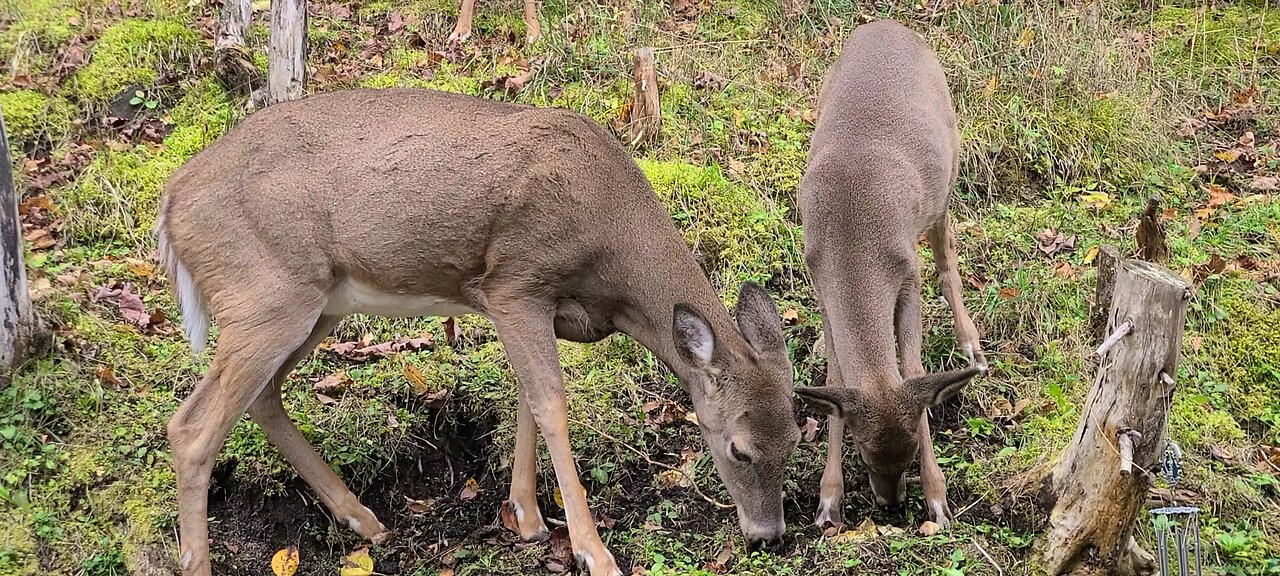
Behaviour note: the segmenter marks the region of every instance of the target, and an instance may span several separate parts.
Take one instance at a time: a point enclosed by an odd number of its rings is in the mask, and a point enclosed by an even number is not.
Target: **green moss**
[[[94,45],[90,63],[72,75],[70,84],[71,94],[80,101],[94,105],[106,103],[127,86],[135,84],[147,87],[155,82],[164,69],[188,67],[192,58],[202,47],[200,36],[191,28],[179,21],[163,20],[124,20],[106,29]]]
[[[1244,62],[1251,62],[1260,57],[1274,63],[1280,60],[1280,13],[1266,10],[1262,5],[1235,4],[1212,8],[1165,6],[1157,10],[1152,19],[1152,27],[1161,34],[1156,57],[1161,64],[1185,71],[1205,68],[1232,69]]]
[[[673,218],[716,286],[726,293],[736,292],[738,284],[748,280],[764,282],[787,267],[799,269],[795,247],[798,231],[784,220],[785,209],[758,195],[749,189],[728,181],[717,167],[700,167],[687,164],[641,160],[639,164],[659,197],[667,206]]]
[[[24,156],[21,152],[24,148],[33,147],[42,141],[56,144],[66,137],[71,125],[75,112],[71,105],[62,98],[49,97],[33,90],[17,90],[10,92],[0,93],[0,111],[3,111],[5,132],[15,159]]]

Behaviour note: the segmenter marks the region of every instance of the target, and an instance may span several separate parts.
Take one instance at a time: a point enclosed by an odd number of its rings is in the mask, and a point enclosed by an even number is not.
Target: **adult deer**
[[[453,31],[448,38],[449,44],[464,42],[470,38],[472,31],[472,23],[474,11],[475,0],[461,0],[459,15]],[[526,27],[526,42],[532,44],[538,40],[541,34],[538,18],[538,0],[523,0],[524,11],[523,17]]]
[[[946,527],[949,519],[945,480],[934,456],[926,410],[956,393],[970,378],[987,370],[976,330],[962,302],[954,238],[948,215],[948,198],[957,176],[959,142],[955,114],[943,71],[929,46],[914,32],[891,20],[864,24],[853,31],[820,88],[818,119],[799,193],[805,256],[823,314],[828,363],[826,386],[801,389],[797,392],[829,414],[829,451],[822,482],[817,524],[840,523],[843,494],[842,457],[843,430],[846,424],[869,473],[875,498],[881,506],[899,506],[904,500],[904,473],[919,452],[922,484],[930,519]],[[915,242],[923,230],[933,253],[942,291],[953,312],[957,342],[969,359],[972,368],[927,375],[921,362],[920,274]]]
[[[282,407],[280,386],[297,363],[349,313],[395,316],[482,314],[494,323],[521,387],[510,498],[523,539],[539,540],[548,534],[535,498],[537,430],[541,430],[553,462],[575,555],[593,576],[621,573],[596,531],[567,438],[566,398],[555,338],[592,343],[619,330],[637,339],[673,370],[691,396],[701,430],[737,508],[740,526],[751,546],[774,542],[783,534],[782,491],[785,463],[800,438],[792,407],[791,370],[776,308],[761,286],[744,284],[732,319],[637,166],[614,137],[585,116],[558,109],[543,109],[427,90],[392,89],[339,91],[276,105],[251,115],[178,169],[166,184],[156,228],[160,251],[182,308],[183,325],[195,351],[203,348],[212,315],[221,328],[211,368],[168,423],[178,486],[181,566],[187,576],[208,576],[207,494],[213,462],[231,426],[246,410],[338,520],[373,542],[390,534],[307,443]]]

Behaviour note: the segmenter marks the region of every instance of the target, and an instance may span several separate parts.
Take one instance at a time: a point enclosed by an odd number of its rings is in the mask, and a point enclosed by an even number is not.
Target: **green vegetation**
[[[518,3],[480,4],[470,44],[446,50],[457,6],[448,0],[315,2],[311,44],[312,88],[419,86],[578,111],[617,128],[630,95],[630,46],[654,45],[661,71],[663,136],[635,157],[717,288],[730,301],[742,280],[763,281],[780,300],[798,383],[807,384],[822,368],[819,315],[803,266],[796,200],[821,78],[852,26],[878,17],[898,17],[929,39],[948,74],[964,137],[962,173],[952,205],[967,303],[979,327],[994,370],[934,415],[935,441],[959,518],[953,532],[924,538],[913,532],[923,518],[916,481],[905,517],[874,510],[859,462],[849,455],[846,519],[875,521],[829,539],[810,528],[825,438],[801,443],[786,485],[791,550],[784,555],[745,554],[732,514],[704,500],[728,501],[695,427],[679,417],[690,406],[679,386],[645,349],[621,335],[591,345],[561,343],[578,465],[607,542],[621,560],[656,574],[1030,574],[1037,570],[1028,550],[1042,522],[1026,479],[1051,461],[1074,430],[1094,369],[1085,320],[1093,288],[1092,250],[1104,242],[1132,251],[1133,223],[1149,194],[1162,196],[1173,268],[1195,282],[1169,431],[1184,451],[1184,477],[1171,492],[1201,507],[1208,573],[1253,576],[1279,573],[1280,461],[1280,201],[1264,182],[1280,175],[1280,15],[1264,3],[1144,7],[1135,2],[1059,4],[1026,1],[951,3],[942,11],[842,1],[764,2],[706,0],[674,12],[667,2],[624,6],[543,2],[543,40],[526,47]],[[172,325],[179,312],[153,262],[150,229],[166,177],[245,114],[245,95],[227,92],[209,70],[208,9],[175,1],[31,0],[0,3],[0,99],[23,202],[44,209],[27,223],[48,231],[57,244],[30,243],[27,261],[36,305],[57,331],[55,351],[25,366],[0,394],[0,574],[122,574],[172,558],[176,502],[164,424],[207,367]],[[505,493],[513,444],[516,383],[490,325],[481,318],[459,318],[452,346],[440,321],[353,317],[339,326],[333,341],[371,344],[405,337],[430,339],[421,349],[357,359],[329,348],[306,359],[284,387],[285,407],[321,455],[403,537],[372,552],[406,574],[437,574],[449,557],[455,574],[542,574],[547,546],[516,549],[485,531]],[[329,574],[358,538],[331,521],[256,426],[245,419],[232,430],[215,474],[214,562],[259,575],[274,549],[301,544],[304,574]],[[962,363],[936,283],[925,281],[925,365],[944,369]],[[99,291],[125,287],[168,320],[141,328]],[[101,122],[126,89],[156,103],[124,130]],[[554,475],[544,454],[538,481],[545,514],[557,518]],[[1075,238],[1074,249],[1042,252],[1037,237],[1045,229]],[[260,69],[266,28],[260,14],[250,37]],[[534,71],[521,90],[507,92],[498,79]],[[667,465],[688,471],[700,491],[674,483]],[[317,396],[316,382],[335,377],[342,390]],[[468,477],[482,487],[473,501],[458,496]],[[1140,520],[1138,541],[1150,545],[1152,529]],[[88,57],[60,69],[73,47]]]

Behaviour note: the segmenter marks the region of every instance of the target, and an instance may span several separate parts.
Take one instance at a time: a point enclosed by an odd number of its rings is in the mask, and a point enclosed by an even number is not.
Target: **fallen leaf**
[[[513,505],[510,501],[505,501],[501,504],[499,514],[501,523],[507,530],[513,533],[519,533],[518,519],[515,513]]]
[[[337,404],[337,400],[327,395],[320,393],[316,393],[316,398],[322,405],[331,406]]]
[[[781,313],[781,318],[786,321],[794,321],[798,319],[798,310],[794,308],[788,308]]]
[[[341,561],[340,576],[373,576],[373,560],[370,555],[368,548],[360,548],[345,556]]]
[[[703,70],[698,73],[693,80],[692,85],[695,89],[720,90],[724,84],[723,79],[716,75],[708,71]]]
[[[96,376],[101,382],[110,386],[117,390],[122,389],[122,382],[114,375],[111,367],[107,365],[100,365],[94,371]]]
[[[1222,161],[1229,164],[1235,162],[1241,154],[1240,150],[1233,148],[1227,150],[1217,151],[1213,153],[1213,156]]]
[[[1081,195],[1081,200],[1088,206],[1099,210],[1106,208],[1112,201],[1110,197],[1107,193],[1099,191],[1091,191]]]
[[[1226,269],[1226,261],[1215,253],[1210,256],[1209,260],[1204,263],[1194,266],[1192,270],[1192,278],[1193,284],[1198,285],[1208,278],[1221,273]]]
[[[1012,404],[1006,399],[1002,397],[997,399],[989,406],[987,411],[989,418],[996,419],[994,418],[1006,417],[1012,414],[1013,410]]]
[[[402,366],[402,371],[412,390],[415,394],[422,395],[428,394],[430,390],[425,378],[419,369],[414,365],[408,362],[404,362]]]
[[[405,496],[406,504],[406,508],[411,512],[417,514],[422,514],[432,510],[435,506],[435,500],[417,500]]]
[[[478,482],[473,478],[468,478],[465,482],[459,497],[463,501],[470,501],[476,497],[482,489]]]
[[[941,529],[940,525],[932,521],[926,521],[921,524],[919,530],[920,534],[927,537],[937,535]]]
[[[145,261],[131,258],[127,258],[126,262],[128,270],[135,275],[145,278],[151,278],[155,272],[155,268],[152,263]]]
[[[450,389],[440,389],[427,395],[423,398],[423,402],[426,408],[433,409],[438,409],[442,408],[452,393]]]
[[[33,250],[41,250],[50,248],[56,245],[57,241],[48,230],[42,229],[36,229],[24,235],[24,239],[30,244]]]
[[[1058,262],[1053,267],[1053,274],[1058,277],[1066,279],[1071,279],[1075,277],[1075,270],[1068,262]]]
[[[313,384],[313,388],[318,393],[328,395],[340,394],[349,385],[353,382],[345,371],[338,371],[320,380]]]
[[[1255,176],[1250,184],[1250,188],[1255,191],[1275,191],[1280,185],[1280,178],[1263,176]]]
[[[728,158],[728,167],[730,174],[736,177],[740,177],[745,172],[746,168],[745,163],[734,158]]]
[[[559,573],[564,573],[573,562],[573,554],[572,547],[567,526],[559,526],[553,530],[548,540],[548,549],[544,559],[545,565],[548,570]]]
[[[1227,204],[1236,199],[1235,196],[1228,191],[1225,187],[1215,184],[1210,184],[1205,188],[1209,195],[1208,204],[1209,207],[1215,207]]]
[[[645,403],[641,408],[645,413],[645,424],[654,429],[659,429],[685,418],[686,412],[683,408],[673,402],[666,400],[656,400]]]
[[[276,552],[271,560],[271,568],[275,576],[292,576],[297,570],[299,563],[299,549],[295,546],[290,546]]]
[[[132,292],[130,284],[126,283],[116,288],[101,287],[96,291],[90,294],[90,299],[95,302],[104,301],[111,301],[115,303],[118,311],[125,320],[137,326],[144,328],[149,327],[152,315],[146,311],[140,298]]]
[[[1077,242],[1077,235],[1073,235],[1067,236],[1053,229],[1045,229],[1036,235],[1037,244],[1037,248],[1046,255],[1051,256],[1060,251],[1070,252],[1074,250]]]
[[[877,528],[874,522],[868,517],[861,523],[856,528],[842,532],[831,538],[831,542],[840,543],[854,542],[867,539],[875,538],[877,534]]]
[[[1010,300],[1016,297],[1020,294],[1020,289],[1016,287],[1003,287],[998,290],[997,293],[1000,298],[1006,300]]]
[[[811,417],[806,417],[804,422],[800,427],[803,440],[807,442],[813,442],[816,438],[819,422],[815,419]]]
[[[720,551],[714,559],[707,563],[705,567],[707,570],[716,573],[725,573],[727,570],[727,564],[732,558],[734,549],[732,540],[726,540]]]
[[[995,76],[991,76],[982,91],[983,95],[989,98],[993,96],[997,88],[998,84],[997,78]]]
[[[1082,262],[1083,265],[1088,265],[1092,263],[1098,253],[1099,249],[1095,246],[1088,249],[1086,252]]]

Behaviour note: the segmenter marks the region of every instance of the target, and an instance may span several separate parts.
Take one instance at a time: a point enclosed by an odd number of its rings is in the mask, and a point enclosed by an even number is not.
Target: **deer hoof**
[[[385,530],[368,539],[374,545],[383,545],[390,541],[394,536],[394,532],[389,530]]]
[[[835,502],[829,502],[824,500],[820,503],[814,524],[820,529],[825,531],[829,528],[834,527],[839,528],[842,523],[842,517],[839,505]]]
[[[600,558],[593,556],[590,552],[584,551],[576,551],[574,554],[579,568],[584,570],[591,576],[622,576],[622,572],[617,566],[612,555],[606,548]]]
[[[448,45],[456,45],[467,41],[471,35],[471,31],[468,29],[455,29],[450,35],[447,40]]]

